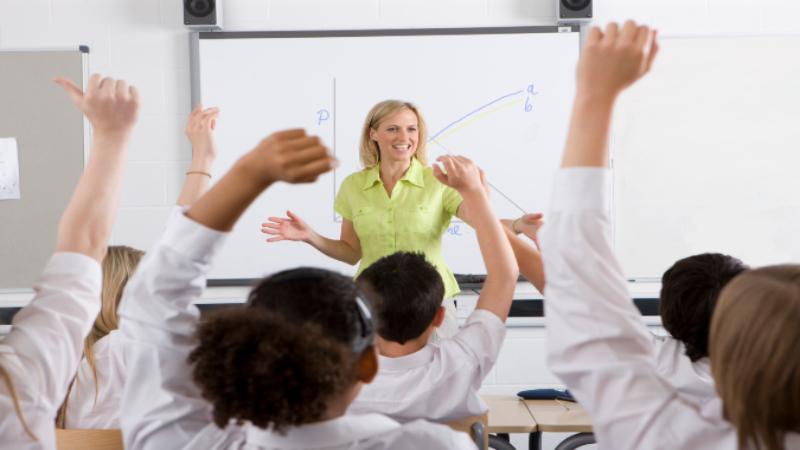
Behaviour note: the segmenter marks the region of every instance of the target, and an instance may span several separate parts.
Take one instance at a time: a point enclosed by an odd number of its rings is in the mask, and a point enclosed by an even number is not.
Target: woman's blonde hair
[[[377,165],[380,161],[380,152],[377,143],[370,138],[370,130],[377,130],[382,121],[387,117],[404,109],[407,109],[415,113],[418,121],[418,138],[417,147],[414,157],[424,165],[427,165],[427,128],[424,120],[417,107],[411,103],[398,100],[385,100],[373,106],[367,115],[361,133],[359,154],[362,165],[366,168],[371,168]]]
[[[34,441],[38,440],[33,433],[24,417],[19,398],[12,379],[11,377],[2,365],[0,365],[0,376],[5,384],[13,403],[15,411],[22,425],[24,430]]]
[[[92,328],[84,341],[84,356],[91,369],[95,386],[95,399],[98,394],[98,386],[97,373],[93,347],[96,342],[114,330],[118,328],[118,320],[117,309],[125,286],[135,270],[144,253],[140,250],[125,246],[109,246],[107,253],[102,262],[103,282],[101,296],[101,310]],[[69,387],[63,403],[57,414],[56,423],[57,428],[64,428],[66,424],[66,413],[68,400],[75,381],[74,377]]]
[[[785,434],[800,431],[800,265],[781,265],[747,271],[733,279],[721,292],[712,321],[709,344],[712,373],[716,383],[716,389],[722,400],[725,418],[736,427],[740,448],[783,450]]]

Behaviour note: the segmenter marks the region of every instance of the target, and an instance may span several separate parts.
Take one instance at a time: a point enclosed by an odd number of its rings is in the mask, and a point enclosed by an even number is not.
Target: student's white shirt
[[[606,192],[608,181],[608,170],[592,168],[569,168],[558,173],[548,222],[541,233],[547,288],[546,292],[548,360],[549,367],[566,385],[591,416],[599,448],[620,450],[685,449],[728,450],[737,448],[736,430],[722,418],[721,399],[715,398],[701,405],[681,396],[676,388],[657,372],[653,340],[628,294],[626,281],[611,244]],[[800,434],[789,434],[786,440],[787,449],[800,449]]]
[[[26,433],[14,409],[12,398],[5,382],[0,379],[0,447],[18,450],[55,448],[54,420],[82,356],[83,342],[99,312],[102,277],[99,262],[85,255],[76,253],[55,253],[48,262],[38,282],[34,285],[35,295],[31,302],[14,316],[10,333],[0,342],[0,364],[12,378],[26,421],[39,442],[33,441]]]
[[[693,362],[685,353],[685,344],[669,336],[653,336],[653,342],[655,349],[657,371],[676,388],[679,394],[698,404],[702,404],[716,397],[715,385],[710,370],[709,358],[705,357]]]
[[[348,411],[356,413],[379,412],[401,422],[422,418],[442,422],[483,414],[488,408],[478,395],[482,382],[495,363],[504,339],[506,330],[504,322],[492,312],[476,308],[455,336],[426,346],[414,353],[401,357],[390,358],[379,356],[379,373],[371,384],[364,386]]]
[[[192,369],[186,359],[197,343],[194,333],[199,316],[198,310],[192,303],[201,296],[212,260],[227,235],[207,228],[180,214],[171,220],[163,237],[144,258],[126,288],[120,307],[120,330],[123,336],[129,380],[124,386],[120,418],[126,449],[328,449],[410,449],[414,448],[471,449],[475,447],[466,434],[454,432],[444,426],[422,422],[402,426],[388,418],[374,416],[341,418],[327,422],[290,429],[286,437],[251,426],[230,424],[223,431],[212,422],[212,406],[201,397],[199,389],[192,381]]]
[[[93,348],[97,377],[97,386],[94,379],[91,368],[86,358],[81,361],[73,387],[70,393],[67,405],[65,428],[92,429],[112,429],[119,428],[119,411],[121,396],[126,374],[124,355],[121,336],[119,330],[113,330],[94,344]]]

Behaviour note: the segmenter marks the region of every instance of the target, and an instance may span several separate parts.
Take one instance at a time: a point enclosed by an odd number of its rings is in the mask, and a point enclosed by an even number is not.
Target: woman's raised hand
[[[267,242],[278,242],[283,240],[300,241],[306,242],[310,240],[313,231],[301,218],[290,211],[287,211],[287,218],[275,217],[269,217],[267,222],[262,223],[261,232],[272,236],[265,241]]]

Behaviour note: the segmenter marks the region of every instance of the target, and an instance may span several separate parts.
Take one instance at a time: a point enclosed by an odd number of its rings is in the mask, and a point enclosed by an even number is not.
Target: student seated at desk
[[[372,380],[377,370],[371,316],[352,279],[323,269],[291,269],[263,279],[249,294],[247,306],[219,312],[198,325],[199,311],[193,304],[202,294],[208,271],[227,234],[247,207],[270,185],[278,181],[311,182],[336,164],[317,137],[306,136],[304,130],[289,130],[273,134],[240,159],[226,175],[186,213],[174,216],[161,239],[143,260],[125,292],[120,309],[121,329],[127,350],[129,374],[123,395],[121,421],[126,449],[418,449],[475,449],[469,437],[444,426],[421,421],[403,425],[378,414],[356,416],[344,415],[347,408],[363,384]]]
[[[557,175],[549,217],[541,236],[547,283],[547,340],[549,365],[590,415],[599,448],[619,450],[682,449],[726,450],[737,449],[800,450],[800,303],[800,265],[773,266],[746,271],[732,280],[722,291],[713,314],[709,342],[712,374],[720,397],[700,404],[683,396],[659,372],[655,362],[656,351],[650,333],[630,299],[625,276],[613,252],[607,203],[608,171],[608,136],[614,103],[620,92],[648,72],[658,49],[653,31],[629,21],[622,29],[612,22],[604,32],[592,27],[578,63],[576,96],[561,170]]]
[[[18,450],[55,448],[55,416],[80,361],[84,340],[100,310],[101,274],[100,262],[105,254],[119,200],[120,187],[127,154],[127,146],[138,114],[139,100],[138,91],[123,81],[100,77],[96,74],[89,78],[85,94],[69,80],[57,79],[73,102],[92,124],[93,134],[89,161],[59,222],[55,252],[34,287],[35,294],[30,303],[15,315],[11,331],[0,343],[0,447]]]
[[[402,422],[420,418],[443,422],[486,413],[487,407],[477,394],[485,377],[495,363],[505,335],[505,321],[509,312],[518,273],[511,249],[500,223],[495,216],[482,185],[480,171],[473,163],[465,158],[445,156],[439,159],[445,163],[446,175],[437,170],[436,174],[443,183],[457,190],[470,210],[476,212],[473,223],[487,270],[487,276],[475,310],[455,336],[435,343],[429,343],[429,338],[444,318],[441,300],[444,288],[434,266],[427,262],[421,254],[397,253],[382,258],[361,273],[357,281],[373,304],[378,324],[379,373],[373,383],[365,387],[350,408],[353,413],[380,412]]]
[[[102,262],[103,277],[100,313],[84,343],[84,355],[76,375],[69,387],[66,398],[58,413],[56,426],[60,428],[103,429],[119,429],[119,409],[122,390],[127,374],[123,346],[119,335],[117,310],[125,285],[134,272],[144,252],[127,246],[110,246]],[[213,133],[219,113],[219,108],[203,108],[200,104],[190,113],[185,132],[192,145],[192,160],[173,214],[177,214],[183,207],[190,206],[207,188],[211,177],[210,171],[218,152]]]
[[[710,332],[712,317],[720,292],[733,278],[748,269],[738,258],[717,253],[705,253],[684,258],[674,263],[663,275],[660,296],[660,310],[663,327],[669,332],[670,336],[654,336],[657,368],[661,375],[676,387],[679,393],[698,403],[702,403],[717,396],[710,368],[708,353],[708,337]]]
[[[716,396],[708,355],[708,336],[711,324],[711,319],[720,291],[733,278],[748,268],[739,260],[731,256],[715,253],[706,253],[680,259],[663,274],[660,298],[660,309],[663,326],[671,336],[652,335],[656,351],[656,365],[662,376],[675,386],[679,393],[701,403]],[[511,244],[522,275],[532,283],[540,292],[544,292],[544,274],[541,255],[537,248],[517,236],[517,232],[524,227],[523,233],[536,242],[536,231],[538,224],[533,215],[527,215],[528,221],[523,224],[521,218],[514,221],[503,220]]]

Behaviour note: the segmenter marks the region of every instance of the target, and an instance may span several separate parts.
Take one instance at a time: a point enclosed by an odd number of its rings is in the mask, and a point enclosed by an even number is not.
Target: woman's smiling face
[[[370,130],[370,138],[378,144],[381,161],[385,162],[390,161],[409,161],[416,151],[419,135],[418,119],[416,115],[412,110],[406,108],[388,116],[378,124],[377,129]]]

